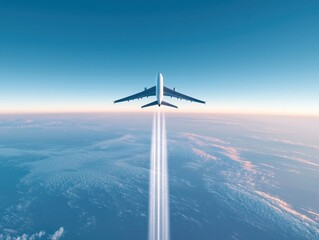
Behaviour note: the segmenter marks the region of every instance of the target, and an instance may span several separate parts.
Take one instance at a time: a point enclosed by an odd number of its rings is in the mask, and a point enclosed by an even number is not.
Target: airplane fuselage
[[[175,108],[179,108],[178,107],[168,102],[164,101],[163,96],[173,97],[178,99],[182,99],[187,100],[192,102],[205,103],[204,101],[191,97],[176,91],[175,88],[171,89],[165,86],[164,87],[164,82],[163,75],[159,72],[156,78],[156,85],[151,87],[152,88],[147,88],[145,87],[143,91],[121,99],[115,100],[114,103],[116,103],[138,99],[144,98],[145,97],[154,96],[156,97],[155,101],[153,101],[149,103],[142,106],[140,107],[143,108],[153,106],[155,105],[162,106],[162,105]]]
[[[157,76],[156,90],[156,94],[158,106],[160,106],[163,100],[164,91],[163,76],[160,72]]]

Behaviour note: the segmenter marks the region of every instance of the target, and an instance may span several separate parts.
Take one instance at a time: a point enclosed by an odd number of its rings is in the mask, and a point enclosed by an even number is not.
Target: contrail
[[[150,181],[149,212],[149,240],[169,240],[169,211],[168,192],[167,169],[167,149],[166,134],[165,117],[163,113],[159,110],[154,114],[153,119],[152,144],[151,153]]]

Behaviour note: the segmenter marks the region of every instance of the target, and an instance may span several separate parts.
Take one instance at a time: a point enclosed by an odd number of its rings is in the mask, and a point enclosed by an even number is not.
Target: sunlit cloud
[[[202,150],[196,148],[192,148],[192,151],[197,155],[202,158],[206,159],[207,160],[211,160],[215,161],[219,159],[218,158],[212,155],[207,153]]]
[[[276,207],[290,214],[306,221],[313,224],[316,224],[312,219],[305,215],[300,213],[294,209],[293,209],[291,205],[281,199],[277,197],[271,196],[271,195],[264,192],[258,191],[255,192],[269,202],[268,203],[273,205],[273,207]],[[319,233],[319,229],[317,232]]]

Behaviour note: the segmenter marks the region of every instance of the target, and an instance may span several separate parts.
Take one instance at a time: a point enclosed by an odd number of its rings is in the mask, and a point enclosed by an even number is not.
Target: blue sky
[[[139,107],[151,99],[129,104],[113,105],[112,101],[154,85],[157,73],[162,72],[167,86],[206,100],[208,104],[204,106],[171,100],[180,106],[180,110],[191,110],[221,112],[277,113],[319,114],[319,1],[313,1],[173,1],[79,1],[35,0],[25,1],[5,0],[0,2],[0,112],[19,112],[128,110],[141,111]]]

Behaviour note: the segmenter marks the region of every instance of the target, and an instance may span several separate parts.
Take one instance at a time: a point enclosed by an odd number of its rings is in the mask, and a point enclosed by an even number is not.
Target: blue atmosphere
[[[319,86],[319,1],[137,1],[71,1],[35,0],[25,1],[5,0],[0,2],[0,112],[97,111],[133,108],[137,111],[141,103],[131,103],[126,106],[115,107],[112,101],[154,85],[157,73],[162,71],[166,85],[206,100],[207,104],[202,111],[232,112],[253,112],[307,114],[314,115],[319,114],[318,108],[319,100],[318,90]],[[181,103],[181,111],[186,103]]]
[[[319,240],[319,1],[273,1],[225,0],[199,1],[172,1],[24,0],[0,0],[0,240],[198,240]]]

